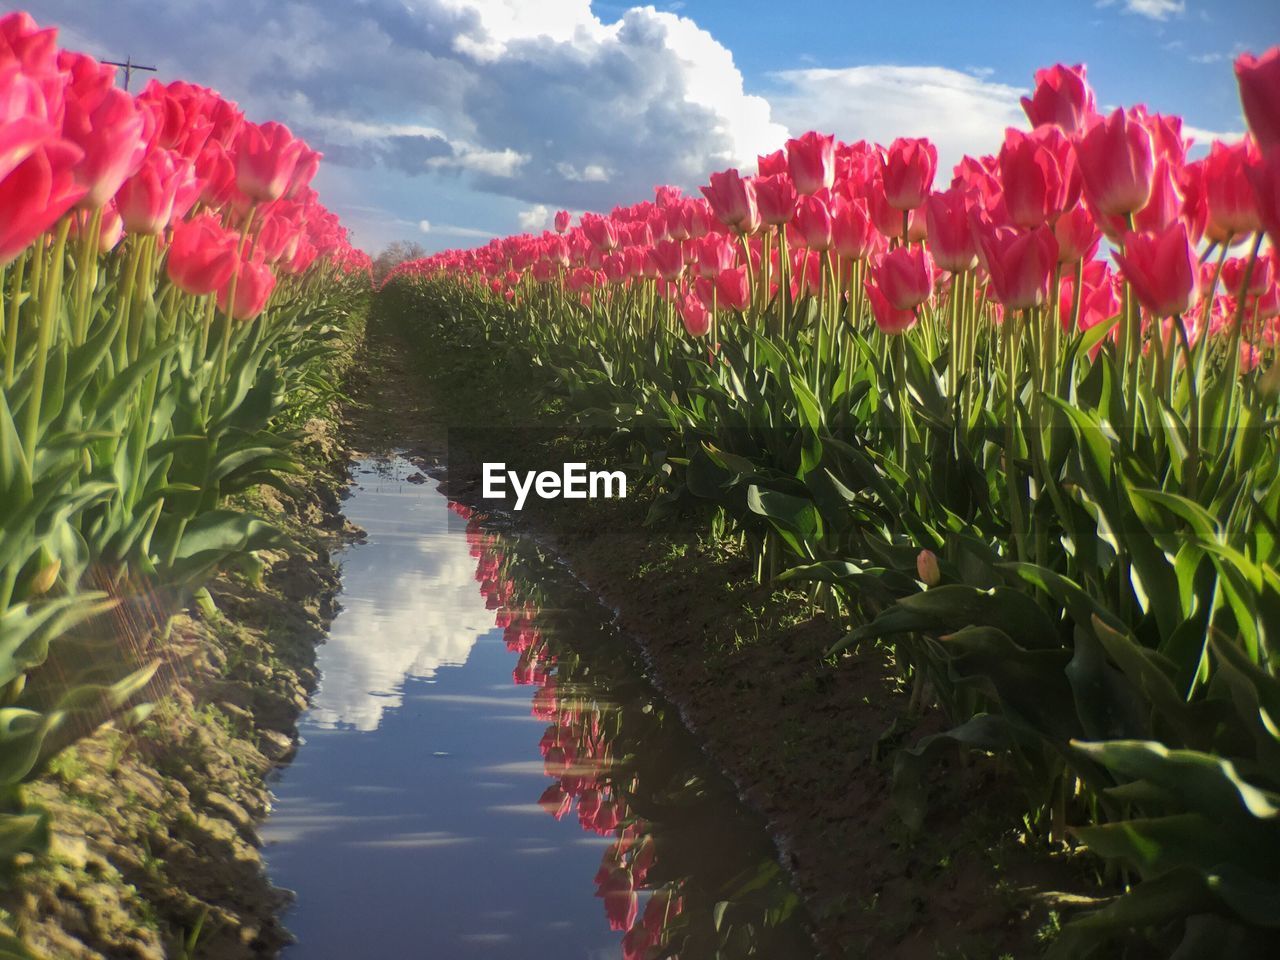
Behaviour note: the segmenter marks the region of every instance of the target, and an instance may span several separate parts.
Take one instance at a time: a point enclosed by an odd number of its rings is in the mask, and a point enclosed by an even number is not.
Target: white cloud
[[[432,157],[425,161],[426,166],[431,168],[464,170],[482,174],[496,178],[512,178],[518,174],[522,165],[529,160],[528,156],[517,152],[509,148],[498,150],[488,150],[461,143],[454,143],[453,148],[453,155],[446,157]]]
[[[1164,21],[1175,15],[1179,15],[1185,12],[1185,0],[1123,0],[1124,11],[1158,21]],[[1113,6],[1117,0],[1097,0],[1095,6],[1101,8]]]
[[[771,99],[777,113],[795,135],[810,129],[834,133],[849,142],[865,139],[887,144],[899,136],[928,136],[939,150],[939,182],[948,182],[950,169],[965,153],[976,156],[998,152],[1007,126],[1027,126],[1019,101],[1022,90],[944,67],[868,65],[841,69],[818,69],[786,71],[775,75],[783,86],[781,93]]]
[[[747,93],[731,52],[690,19],[648,5],[605,16],[587,0],[242,0],[183,0],[158,6],[150,0],[115,0],[110,4],[86,4],[81,0],[30,0],[38,20],[67,24],[98,55],[130,51],[158,62],[162,81],[180,77],[216,87],[260,117],[282,119],[328,154],[330,163],[363,170],[376,166],[418,176],[462,175],[470,188],[530,204],[598,208],[648,195],[655,182],[697,186],[710,171],[751,158],[780,144],[785,130],[772,119],[767,100]]]
[[[422,234],[428,234],[432,231],[432,226],[429,220],[423,219],[418,222],[418,228]]]
[[[551,217],[551,211],[546,205],[538,204],[526,210],[521,211],[516,215],[520,228],[525,232],[535,232],[543,229],[549,224]]]
[[[1209,144],[1215,140],[1230,144],[1240,141],[1244,136],[1244,131],[1214,131],[1184,124],[1182,129],[1183,135],[1195,139],[1193,149],[1202,148],[1207,151]]]

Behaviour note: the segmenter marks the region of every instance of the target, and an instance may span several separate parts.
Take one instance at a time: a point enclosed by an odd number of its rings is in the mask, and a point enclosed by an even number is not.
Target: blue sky
[[[815,127],[850,139],[890,140],[895,135],[931,135],[944,163],[997,148],[1004,126],[1023,123],[1017,100],[1041,65],[1085,62],[1102,106],[1143,102],[1156,111],[1180,113],[1201,136],[1243,130],[1230,61],[1235,53],[1280,44],[1280,2],[1269,0],[1078,0],[1036,4],[1003,0],[970,3],[816,0],[799,4],[693,0],[642,7],[587,0],[169,0],[30,0],[27,7],[40,22],[62,26],[64,44],[93,54],[157,63],[162,80],[180,77],[215,87],[258,119],[283,119],[328,155],[317,183],[326,203],[352,225],[357,242],[374,252],[393,239],[417,240],[430,250],[481,243],[489,236],[543,227],[557,208],[600,208],[644,198],[658,181],[694,187],[710,172],[780,145],[787,135]]]

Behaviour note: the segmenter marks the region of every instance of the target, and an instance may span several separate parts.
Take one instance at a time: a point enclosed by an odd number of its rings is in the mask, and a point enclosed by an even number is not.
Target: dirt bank
[[[642,645],[658,687],[678,706],[713,758],[771,824],[785,862],[814,919],[825,957],[1035,957],[1058,929],[1059,912],[1097,888],[1081,862],[1044,850],[1029,850],[1018,840],[1016,786],[992,763],[942,762],[933,773],[930,815],[923,836],[909,837],[894,811],[890,793],[893,749],[943,726],[937,713],[905,722],[907,692],[899,688],[885,650],[866,649],[834,662],[823,658],[839,628],[811,610],[802,593],[754,583],[747,558],[707,536],[703,524],[690,520],[644,526],[650,499],[642,493],[625,501],[576,501],[571,508],[533,504],[517,515],[521,527],[547,542],[618,615],[623,629]],[[377,417],[359,419],[354,442],[373,450],[404,446],[430,468],[449,458],[449,492],[467,501],[478,499],[480,461],[501,460],[524,471],[572,460],[616,468],[618,454],[576,434],[536,388],[536,375],[482,351],[443,352],[440,344],[415,342],[411,318],[386,318],[371,325],[357,393]]]

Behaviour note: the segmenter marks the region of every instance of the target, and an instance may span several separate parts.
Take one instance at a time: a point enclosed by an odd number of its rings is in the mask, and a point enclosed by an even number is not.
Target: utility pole
[[[123,62],[104,60],[100,62],[124,69],[124,89],[128,91],[132,73],[135,70],[156,72],[156,66],[146,66],[133,63],[130,56]]]

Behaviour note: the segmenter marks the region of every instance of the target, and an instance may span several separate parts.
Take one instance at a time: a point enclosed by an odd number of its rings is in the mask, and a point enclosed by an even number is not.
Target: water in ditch
[[[642,663],[603,607],[534,543],[508,535],[446,498],[404,458],[394,457],[361,463],[344,511],[368,536],[342,553],[342,608],[319,655],[322,682],[301,725],[302,743],[295,761],[277,778],[274,813],[262,831],[272,880],[297,895],[284,920],[297,939],[285,960],[375,958],[659,958],[813,957],[805,922],[761,822],[742,807],[729,783],[710,766],[677,715],[645,679]]]

